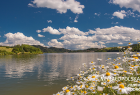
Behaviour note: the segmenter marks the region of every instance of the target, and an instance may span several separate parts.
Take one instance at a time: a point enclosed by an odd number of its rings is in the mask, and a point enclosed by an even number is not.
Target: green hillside
[[[21,44],[23,45],[17,45],[13,47],[4,46],[0,46],[0,55],[7,55],[20,54],[39,54],[43,53],[40,49],[30,45]]]

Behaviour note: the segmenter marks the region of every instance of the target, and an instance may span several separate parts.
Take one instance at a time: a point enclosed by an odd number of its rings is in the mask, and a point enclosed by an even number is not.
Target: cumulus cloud
[[[66,29],[63,29],[59,28],[60,33],[63,34],[73,34],[82,35],[86,35],[86,33],[82,31],[81,32],[78,28],[72,27],[67,26]]]
[[[52,20],[47,20],[48,23],[52,23]]]
[[[79,16],[77,15],[75,18],[74,22],[79,22],[77,20]]]
[[[59,35],[60,33],[57,29],[53,29],[53,28],[49,26],[46,28],[42,29],[44,33],[45,32],[49,32],[51,34],[55,34]]]
[[[57,30],[59,30],[61,34],[65,34],[59,38],[59,42],[57,39],[53,40],[51,40],[48,44],[48,45],[53,47],[57,46],[56,47],[60,45],[61,47],[69,49],[79,49],[96,48],[101,48],[106,47],[106,43],[115,43],[122,44],[122,42],[124,43],[128,43],[128,41],[137,41],[137,39],[140,39],[139,34],[140,36],[140,30],[137,30],[133,28],[126,27],[120,26],[116,26],[108,28],[102,28],[104,29],[97,28],[94,30],[90,30],[87,32],[80,31],[78,28],[72,27],[67,26],[65,29],[58,28],[60,29]]]
[[[37,33],[40,33],[42,31],[40,30],[36,30]]]
[[[125,19],[123,18],[126,17],[126,12],[123,10],[119,11],[115,12],[114,11],[113,16],[116,16],[121,19]]]
[[[96,34],[96,37],[97,39],[102,41],[103,40],[108,41],[106,40],[110,40],[110,42],[113,41],[111,42],[115,41],[117,42],[117,41],[121,42],[119,41],[128,41],[132,40],[133,41],[137,41],[137,38],[140,38],[138,35],[140,35],[140,30],[135,30],[137,29],[127,27],[119,26],[114,26],[114,27],[102,29],[98,28],[97,27],[95,31],[93,30],[89,30],[89,33],[94,34]]]
[[[1,42],[0,45],[7,46],[13,46],[18,44],[22,44],[35,45],[39,45],[43,46],[45,45],[36,40],[31,37],[28,37],[23,34],[23,33],[18,32],[16,33],[12,34],[14,33],[9,33],[5,34],[6,40],[5,42]]]
[[[63,48],[63,44],[62,43],[57,41],[57,39],[52,39],[52,40],[48,42],[48,44],[50,47],[54,47]]]
[[[131,8],[135,11],[136,11],[140,12],[140,0],[110,0],[109,3],[114,3],[112,4],[118,5],[122,8],[123,7],[127,8]]]
[[[38,37],[46,37],[44,35],[38,34]]]
[[[134,12],[131,12],[131,10],[125,11],[126,10],[123,10],[119,11],[115,12],[114,11],[113,16],[116,16],[121,19],[125,19],[123,18],[127,16],[135,17],[138,15],[136,14],[135,16]]]
[[[63,0],[35,0],[33,1],[31,2],[33,3],[29,3],[28,6],[33,7],[39,7],[37,8],[41,7],[45,7],[48,8],[55,9],[60,13],[66,13],[68,9],[72,11],[74,13],[78,14],[83,13],[83,11],[84,5],[80,5],[80,2],[73,0],[65,0],[67,1]]]

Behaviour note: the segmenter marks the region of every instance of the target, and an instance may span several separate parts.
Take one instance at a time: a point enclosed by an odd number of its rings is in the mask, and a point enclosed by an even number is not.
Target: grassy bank
[[[28,45],[23,44],[21,45],[17,45],[13,47],[3,46],[0,47],[0,55],[9,55],[22,54],[42,54],[43,52],[38,48]]]

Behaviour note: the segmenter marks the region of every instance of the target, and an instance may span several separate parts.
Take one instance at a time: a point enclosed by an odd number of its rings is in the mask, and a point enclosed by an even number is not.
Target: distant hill
[[[71,50],[63,48],[50,47],[50,48],[45,47],[38,45],[31,45],[33,46],[29,45],[24,44],[20,45],[16,45],[12,47],[8,46],[0,46],[0,55],[5,55],[20,54],[34,54],[49,53],[64,53],[69,52],[69,53],[84,52],[121,52],[125,50],[128,46],[122,46],[122,48],[115,47],[99,48],[92,48],[81,50]],[[140,45],[138,44],[134,44],[129,47],[132,47],[132,51],[131,49],[132,52],[138,51],[136,52],[140,52]]]
[[[123,51],[129,46],[122,46],[122,48],[114,47],[100,48],[102,49],[98,48],[92,48],[81,50],[71,50],[63,48],[50,47],[50,48],[45,47],[38,45],[32,45],[35,47],[40,48],[43,52],[48,53],[59,53],[70,52],[68,53],[77,52],[118,52]],[[135,51],[140,52],[140,45],[138,44],[134,44],[129,47],[133,47],[132,48],[133,53]]]

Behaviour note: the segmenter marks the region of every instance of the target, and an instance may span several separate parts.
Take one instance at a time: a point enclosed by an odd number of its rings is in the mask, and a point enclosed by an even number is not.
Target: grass
[[[14,48],[12,48],[0,47],[0,50],[6,50],[8,52],[12,52],[12,49]]]

